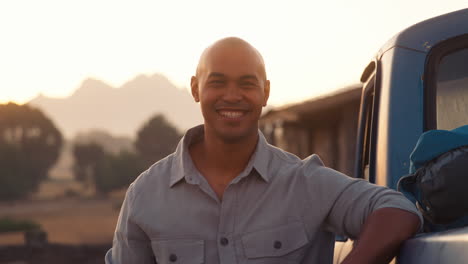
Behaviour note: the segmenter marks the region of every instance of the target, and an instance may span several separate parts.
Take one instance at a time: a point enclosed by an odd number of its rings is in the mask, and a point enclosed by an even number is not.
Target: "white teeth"
[[[219,112],[222,116],[230,118],[237,118],[242,116],[243,114],[243,112],[237,111],[221,111]]]

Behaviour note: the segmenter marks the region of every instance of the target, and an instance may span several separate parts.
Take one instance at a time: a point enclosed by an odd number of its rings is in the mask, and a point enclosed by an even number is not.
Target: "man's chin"
[[[252,132],[248,131],[225,131],[221,132],[221,131],[217,133],[218,137],[224,142],[228,144],[235,144],[247,141],[253,134]]]

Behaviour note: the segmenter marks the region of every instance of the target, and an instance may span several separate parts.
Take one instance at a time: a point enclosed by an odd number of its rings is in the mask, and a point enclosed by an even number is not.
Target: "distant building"
[[[304,158],[314,153],[318,154],[326,166],[333,168],[350,176],[354,175],[354,166],[358,119],[360,103],[361,89],[362,85],[354,85],[345,88],[334,93],[312,99],[299,103],[271,110],[264,114],[260,120],[260,128],[263,132],[269,143],[295,154],[301,158]]]

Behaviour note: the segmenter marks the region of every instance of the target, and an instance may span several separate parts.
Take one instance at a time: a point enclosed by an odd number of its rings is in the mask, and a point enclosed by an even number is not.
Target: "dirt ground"
[[[51,200],[41,200],[23,201],[8,203],[0,203],[0,218],[5,217],[21,220],[31,220],[39,224],[44,231],[46,231],[49,244],[42,248],[29,248],[25,246],[24,236],[23,232],[0,234],[0,264],[54,264],[63,263],[72,264],[76,263],[85,264],[103,263],[106,251],[111,247],[113,235],[123,197],[123,192],[108,198],[99,199],[93,198],[62,198]]]
[[[53,243],[79,245],[106,244],[111,243],[121,203],[121,198],[94,199],[64,198],[55,200],[37,201],[24,201],[12,203],[0,203],[0,217],[9,217],[15,219],[19,219],[32,220],[40,224],[43,230],[47,232],[49,242]],[[14,233],[0,234],[0,246],[13,245],[24,245],[23,232]]]
[[[54,244],[50,244],[46,247],[42,248],[30,248],[23,246],[8,246],[0,247],[0,263],[3,264],[100,264],[104,263],[104,255],[111,245],[87,245],[77,246]]]
[[[104,198],[95,198],[95,193],[91,190],[83,188],[82,184],[75,181],[50,179],[43,182],[38,191],[26,200],[11,202],[0,202],[0,218],[6,217],[18,220],[30,220],[39,224],[42,230],[46,232],[48,244],[41,247],[32,248],[25,245],[24,232],[16,232],[0,234],[0,264],[91,264],[104,263],[105,254],[112,244],[112,239],[121,205],[125,195],[126,188],[111,193]]]

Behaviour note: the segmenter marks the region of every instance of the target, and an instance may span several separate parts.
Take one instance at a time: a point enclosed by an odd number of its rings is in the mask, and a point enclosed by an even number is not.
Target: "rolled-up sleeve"
[[[135,204],[134,183],[129,188],[122,206],[113,239],[113,247],[110,249],[105,258],[106,264],[120,264],[129,263],[154,264],[155,262],[151,247],[151,242],[148,237],[135,221],[133,213],[136,209]]]
[[[318,157],[312,157],[309,161],[309,175],[306,175],[307,180],[308,190],[314,199],[318,199],[323,207],[325,218],[325,229],[336,234],[343,235],[352,238],[357,238],[368,216],[373,212],[382,208],[396,208],[414,213],[419,217],[422,225],[423,218],[413,203],[412,203],[399,192],[388,188],[372,184],[365,180],[352,178],[334,170],[324,166]]]
[[[362,180],[354,180],[350,183],[343,190],[334,203],[327,218],[327,222],[330,228],[336,233],[345,235],[351,238],[357,238],[368,216],[373,212],[382,208],[396,208],[411,212],[417,215],[422,222],[422,217],[413,204],[400,193],[388,188],[374,185]]]

